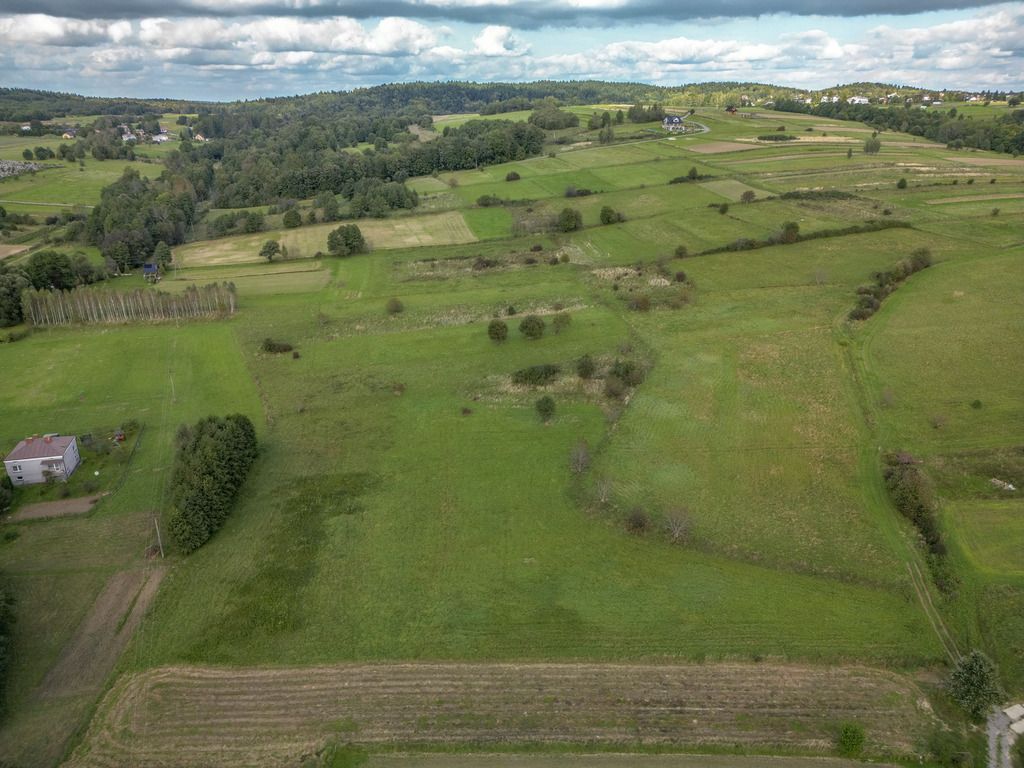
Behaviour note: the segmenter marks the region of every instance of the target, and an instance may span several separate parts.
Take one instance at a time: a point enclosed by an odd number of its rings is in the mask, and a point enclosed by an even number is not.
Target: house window
[[[13,469],[11,470],[17,473],[22,471],[22,468],[20,464],[13,464],[11,468]]]

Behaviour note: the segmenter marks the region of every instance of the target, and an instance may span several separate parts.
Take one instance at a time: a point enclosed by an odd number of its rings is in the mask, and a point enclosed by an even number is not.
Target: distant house
[[[62,139],[68,140],[76,138],[76,133],[75,129],[67,129],[62,135]]]
[[[23,132],[28,132],[32,129],[31,125],[21,125],[19,129]]]
[[[41,437],[36,436],[24,438],[4,460],[5,470],[12,483],[16,486],[43,483],[50,477],[64,482],[72,474],[80,462],[80,456],[76,438],[72,436],[61,436],[57,434],[48,434]]]
[[[869,100],[867,97],[859,96],[852,96],[847,99],[847,103],[853,105],[860,105],[869,104]]]
[[[663,127],[664,129],[672,132],[685,131],[686,128],[683,117],[676,115],[667,115],[663,120]]]
[[[152,141],[155,143],[163,143],[171,140],[170,135],[165,132],[160,133],[152,136]]]
[[[204,142],[208,140],[200,133],[196,133],[193,138],[195,139],[193,140],[200,142]]]

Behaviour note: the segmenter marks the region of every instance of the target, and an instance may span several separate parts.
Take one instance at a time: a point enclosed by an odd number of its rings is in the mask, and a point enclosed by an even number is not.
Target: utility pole
[[[164,549],[162,543],[162,539],[158,521],[158,517],[154,516],[153,519],[155,527],[158,540],[158,545],[160,550],[160,554],[162,559],[164,558]]]

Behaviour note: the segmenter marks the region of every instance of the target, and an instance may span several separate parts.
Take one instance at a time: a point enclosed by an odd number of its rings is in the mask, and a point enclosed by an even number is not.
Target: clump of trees
[[[176,453],[170,484],[171,508],[168,523],[170,533],[177,546],[187,555],[202,546],[225,522],[237,495],[258,453],[255,429],[250,419],[240,413],[224,417],[210,416],[190,427],[182,425],[176,437]]]
[[[569,232],[579,230],[583,228],[583,221],[581,212],[577,209],[567,207],[562,210],[558,218],[558,229],[563,232]]]
[[[262,351],[271,354],[280,354],[292,351],[294,346],[288,342],[278,341],[268,337],[263,340],[261,347]]]
[[[860,286],[857,290],[859,297],[857,306],[852,309],[848,315],[850,320],[864,320],[869,318],[880,308],[883,301],[913,274],[929,267],[933,263],[930,251],[926,247],[914,250],[909,258],[901,260],[894,268],[872,274],[873,282],[868,285]]]
[[[937,506],[934,488],[930,479],[913,456],[905,453],[895,453],[885,457],[883,476],[888,493],[898,511],[914,525],[926,549],[927,561],[937,587],[946,594],[953,593],[958,581],[946,561],[947,548],[943,539],[937,515]]]
[[[555,379],[560,374],[560,366],[553,364],[540,364],[517,370],[512,375],[512,382],[517,385],[540,386],[546,385]]]
[[[348,224],[340,226],[328,234],[327,240],[328,250],[331,255],[344,256],[368,252],[368,246],[361,231],[356,224]]]
[[[769,142],[776,142],[793,141],[797,138],[789,134],[778,133],[761,135],[756,138],[760,141]]]
[[[579,127],[579,118],[576,114],[559,109],[553,102],[535,109],[528,119],[528,123],[545,130],[556,130]]]
[[[875,135],[866,139],[863,146],[864,153],[870,155],[875,155],[879,153],[881,148],[881,142]]]
[[[992,660],[979,650],[973,650],[967,655],[961,658],[953,669],[947,682],[947,688],[952,698],[975,720],[982,720],[992,706],[1001,700],[1004,694],[999,683],[997,670]]]
[[[625,215],[609,206],[603,206],[600,211],[600,220],[601,224],[606,225],[617,223],[625,221]]]

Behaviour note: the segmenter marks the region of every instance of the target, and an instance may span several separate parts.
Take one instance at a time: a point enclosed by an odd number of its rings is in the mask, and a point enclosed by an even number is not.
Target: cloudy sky
[[[160,96],[201,99],[254,98],[411,80],[486,80],[585,79],[635,80],[666,85],[713,80],[759,81],[813,88],[864,80],[939,88],[1024,88],[1024,3],[991,3],[984,0],[474,0],[91,0],[0,0],[0,85],[73,91],[89,95]]]

